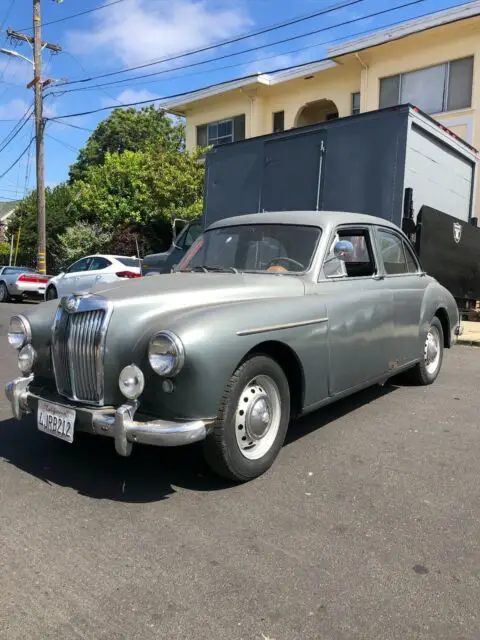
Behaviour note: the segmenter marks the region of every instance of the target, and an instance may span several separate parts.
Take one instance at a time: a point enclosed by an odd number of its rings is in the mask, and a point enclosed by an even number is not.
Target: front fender
[[[321,396],[327,393],[328,359],[326,306],[315,295],[302,298],[290,299],[276,299],[241,302],[192,309],[169,317],[167,326],[162,317],[162,323],[156,330],[168,328],[179,336],[185,347],[186,359],[184,368],[174,380],[174,393],[165,393],[162,388],[162,379],[151,371],[146,354],[147,338],[156,331],[152,325],[138,343],[136,349],[143,350],[143,359],[137,351],[143,369],[149,369],[147,385],[141,402],[143,410],[154,414],[160,411],[165,419],[211,419],[216,417],[225,387],[230,377],[247,354],[267,342],[276,342],[288,346],[296,356],[303,370],[305,379],[305,404],[311,404]]]

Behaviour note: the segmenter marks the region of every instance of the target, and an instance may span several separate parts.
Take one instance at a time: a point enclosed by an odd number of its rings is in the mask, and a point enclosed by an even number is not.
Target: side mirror
[[[354,255],[354,248],[353,244],[349,241],[345,240],[340,240],[335,244],[334,249],[334,256],[340,260],[345,261]]]

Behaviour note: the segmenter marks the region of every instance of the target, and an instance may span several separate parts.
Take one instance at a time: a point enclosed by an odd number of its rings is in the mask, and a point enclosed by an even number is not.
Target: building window
[[[273,112],[273,132],[279,132],[284,131],[284,111]]]
[[[212,145],[216,146],[236,141],[245,139],[245,114],[197,126],[197,146],[203,147]]]
[[[360,92],[356,92],[351,94],[351,113],[352,115],[356,115],[360,113]]]
[[[452,111],[471,107],[473,76],[473,56],[403,74],[387,77],[380,80],[380,108],[390,107],[399,104],[411,103],[429,114]]]

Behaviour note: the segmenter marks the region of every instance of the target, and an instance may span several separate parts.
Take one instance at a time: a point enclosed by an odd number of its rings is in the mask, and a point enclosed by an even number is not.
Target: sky
[[[320,59],[325,56],[328,47],[355,36],[439,10],[463,4],[457,0],[424,0],[412,6],[396,9],[379,16],[365,17],[379,11],[397,7],[410,0],[357,0],[354,4],[277,30],[176,60],[85,83],[59,86],[62,82],[72,81],[147,63],[211,45],[338,5],[341,0],[188,0],[64,0],[42,0],[42,22],[62,21],[43,25],[42,39],[61,45],[62,53],[52,54],[46,49],[43,54],[44,76],[55,81],[46,91],[44,115],[48,118],[131,102],[164,97],[247,75]],[[67,178],[68,170],[93,129],[110,111],[68,119],[75,128],[53,121],[47,122],[45,142],[45,177],[47,186],[54,186]],[[0,150],[6,136],[33,103],[33,91],[25,86],[33,78],[30,62],[0,54]],[[13,43],[7,39],[6,28],[31,34],[32,0],[0,0],[0,47],[13,49],[30,59],[34,55],[28,43]],[[35,187],[35,156],[33,143],[20,161],[0,181],[0,201],[18,199]],[[33,135],[33,122],[31,118],[11,143],[0,152],[0,177],[25,149]],[[321,29],[318,33],[297,38],[288,43],[274,44],[278,41]],[[63,19],[90,9],[99,9],[71,19]],[[183,69],[177,67],[204,61],[205,64]],[[142,74],[163,72],[147,78],[138,78]],[[240,54],[221,60],[217,58],[234,53]],[[85,90],[89,85],[106,85]],[[258,50],[240,53],[253,48]]]

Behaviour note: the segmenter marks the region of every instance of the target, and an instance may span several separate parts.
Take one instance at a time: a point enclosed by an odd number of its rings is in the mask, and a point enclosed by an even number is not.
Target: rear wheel
[[[444,338],[443,329],[440,320],[436,317],[434,317],[428,331],[424,344],[422,357],[419,363],[409,372],[411,381],[419,385],[430,385],[436,380],[440,372],[443,360],[444,344]]]
[[[1,282],[0,285],[0,303],[9,301],[10,297],[6,286],[5,283]]]
[[[204,452],[207,462],[216,473],[226,478],[240,482],[245,482],[261,475],[270,468],[282,447],[287,431],[290,415],[290,396],[288,382],[282,368],[271,358],[257,354],[240,365],[230,379],[225,389],[218,417],[212,431],[204,442]]]
[[[48,288],[46,294],[46,300],[51,300],[56,299],[58,298],[58,294],[56,289],[53,285],[49,287]]]

